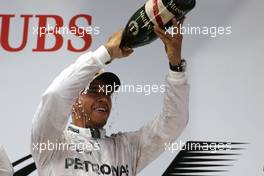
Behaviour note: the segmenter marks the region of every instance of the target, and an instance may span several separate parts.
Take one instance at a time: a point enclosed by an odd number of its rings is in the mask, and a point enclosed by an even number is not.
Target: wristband
[[[172,71],[179,72],[185,72],[186,68],[186,61],[183,59],[182,59],[180,64],[178,65],[171,65],[171,63],[169,63],[170,68]]]

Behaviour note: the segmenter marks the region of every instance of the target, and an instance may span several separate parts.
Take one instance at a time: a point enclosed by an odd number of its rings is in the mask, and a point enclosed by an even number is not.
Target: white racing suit
[[[7,154],[6,154],[4,149],[0,144],[0,176],[13,176],[13,169],[12,165],[9,160]]]
[[[65,130],[67,123],[69,119],[73,103],[77,98],[81,90],[83,90],[98,71],[104,68],[106,62],[110,60],[110,56],[104,46],[100,46],[95,52],[91,52],[81,55],[76,62],[64,70],[52,83],[44,93],[33,120],[31,148],[33,158],[36,164],[39,176],[96,176],[100,175],[113,176],[134,176],[162,153],[165,149],[165,143],[174,142],[186,126],[188,119],[188,101],[189,87],[185,73],[181,73],[170,71],[166,78],[166,88],[163,107],[161,115],[135,132],[120,133],[107,137],[103,129],[100,130],[100,137],[93,137],[93,131],[71,125]],[[68,148],[63,148],[61,144],[67,144]],[[85,147],[78,144],[85,144]]]

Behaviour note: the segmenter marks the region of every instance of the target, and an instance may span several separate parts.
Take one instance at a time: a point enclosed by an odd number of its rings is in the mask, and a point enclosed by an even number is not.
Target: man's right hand
[[[119,30],[119,31],[115,33],[110,37],[105,45],[104,45],[107,49],[110,55],[112,60],[116,58],[121,58],[129,56],[133,51],[133,49],[131,48],[122,48],[122,49],[119,47],[121,42],[123,30]]]

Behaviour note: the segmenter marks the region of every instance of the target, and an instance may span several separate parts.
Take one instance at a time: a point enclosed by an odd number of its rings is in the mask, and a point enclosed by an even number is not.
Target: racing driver
[[[31,146],[32,155],[37,167],[39,176],[96,176],[100,175],[123,176],[135,176],[144,168],[161,154],[165,149],[165,143],[174,142],[184,129],[188,121],[188,104],[189,88],[185,71],[185,61],[181,59],[182,34],[171,35],[167,33],[159,27],[155,25],[155,32],[159,38],[163,41],[168,59],[168,64],[170,68],[166,77],[166,90],[164,94],[164,101],[162,111],[158,118],[145,125],[136,131],[114,134],[110,136],[106,136],[104,127],[110,114],[112,106],[111,96],[113,92],[117,91],[120,84],[120,80],[114,73],[101,71],[109,63],[114,60],[129,56],[134,50],[130,48],[126,48],[120,49],[119,47],[122,36],[122,31],[115,33],[106,43],[93,52],[89,52],[82,55],[71,65],[60,73],[43,94],[41,101],[34,116],[32,127]],[[179,28],[182,24],[184,20],[178,21],[173,18],[173,28]],[[70,116],[72,119],[72,123],[67,125]]]

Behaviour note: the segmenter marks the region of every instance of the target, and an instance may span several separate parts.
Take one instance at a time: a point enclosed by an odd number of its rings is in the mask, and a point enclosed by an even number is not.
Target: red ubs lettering
[[[33,20],[34,16],[30,14],[24,14],[19,16],[23,21],[23,26],[21,29],[22,40],[19,46],[11,46],[9,42],[10,30],[12,27],[12,22],[17,17],[13,14],[0,14],[1,23],[0,40],[0,44],[3,49],[9,52],[17,52],[23,50],[26,46],[28,41],[29,29],[29,24],[30,20]],[[75,28],[76,33],[72,33],[83,40],[83,44],[81,48],[75,47],[70,39],[67,39],[67,50],[74,52],[81,52],[86,50],[90,47],[92,42],[92,38],[90,33],[85,33],[83,28],[77,26],[77,20],[81,18],[85,20],[90,27],[92,23],[92,16],[85,14],[80,14],[73,16],[70,20],[68,24],[69,29]],[[36,45],[37,46],[31,50],[34,52],[53,52],[58,50],[63,47],[64,40],[64,36],[55,30],[49,31],[45,31],[44,35],[38,31]],[[63,27],[64,21],[62,17],[58,15],[35,15],[35,17],[38,21],[38,25],[37,28],[40,29],[46,28],[48,20],[54,20],[56,28]],[[48,33],[54,37],[55,41],[54,45],[48,48],[46,45],[47,41],[46,38]]]

